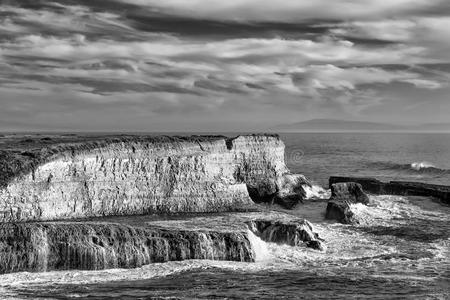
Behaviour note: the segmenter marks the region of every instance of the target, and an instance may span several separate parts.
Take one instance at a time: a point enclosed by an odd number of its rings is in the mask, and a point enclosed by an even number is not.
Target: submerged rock
[[[313,249],[321,251],[324,251],[326,248],[323,243],[322,241],[316,240],[314,241],[312,241],[306,242],[306,246]]]
[[[32,223],[0,224],[0,273],[27,271],[43,271],[76,269],[87,270],[95,270],[113,268],[133,268],[156,262],[176,261],[190,259],[205,259],[253,262],[255,258],[255,254],[248,237],[247,232],[230,232],[163,228],[146,226],[136,226],[114,223],[42,222],[44,223]]]
[[[305,220],[292,220],[287,222],[279,220],[268,220],[260,219],[247,222],[250,230],[264,241],[281,244],[286,244],[292,246],[298,246],[302,245],[319,250],[324,250],[323,240],[319,238],[318,234],[315,232],[311,223]]]
[[[325,218],[335,220],[345,224],[359,223],[354,213],[351,209],[351,204],[359,203],[366,204],[366,205],[370,203],[370,199],[364,192],[361,185],[357,183],[351,182],[347,182],[343,183],[336,183],[331,185],[331,192],[332,194],[327,206]]]

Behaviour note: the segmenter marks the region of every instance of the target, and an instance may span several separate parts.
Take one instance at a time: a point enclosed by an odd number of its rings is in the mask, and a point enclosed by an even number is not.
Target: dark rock
[[[382,195],[416,196],[426,196],[438,198],[445,203],[450,204],[450,186],[438,185],[416,182],[394,181],[386,183],[373,178],[342,177],[332,176],[329,180],[330,187],[331,186],[336,183],[349,182],[355,182],[361,184],[365,191],[373,194]]]
[[[374,194],[382,194],[384,189],[383,183],[376,179],[372,178],[367,178],[363,177],[359,178],[351,177],[345,177],[333,176],[329,178],[329,187],[331,188],[333,184],[337,183],[341,183],[354,182],[360,184],[366,192]]]
[[[362,203],[367,205],[370,201],[368,196],[364,192],[361,184],[353,182],[348,182],[344,183],[336,183],[331,185],[331,191],[332,195],[330,200],[342,200],[347,201],[351,203]]]
[[[318,240],[314,240],[316,241],[312,241],[306,242],[306,246],[313,249],[323,251],[325,250],[325,248],[322,242]]]
[[[326,210],[326,219],[335,220],[342,223],[347,224],[353,224],[358,223],[358,220],[356,219],[354,214],[351,210],[350,204],[361,203],[366,205],[370,203],[369,197],[365,194],[361,185],[357,183],[353,182],[346,182],[344,183],[335,183],[331,185],[331,190],[332,194]]]
[[[247,224],[252,232],[266,242],[270,242],[280,244],[286,244],[292,246],[296,246],[305,245],[312,248],[320,250],[324,249],[322,242],[323,241],[314,230],[312,224],[305,220],[293,220],[288,222],[279,220],[254,220],[247,222]]]
[[[351,210],[349,203],[345,201],[338,201],[340,200],[335,201],[331,200],[330,202],[329,200],[326,210],[326,214],[325,218],[328,219],[332,220],[336,220],[341,223],[346,224],[353,224],[358,223],[358,222],[355,217],[353,212]]]
[[[299,194],[294,194],[292,195],[281,196],[279,195],[275,195],[273,199],[273,204],[277,204],[286,209],[292,209],[298,205],[299,203],[303,203],[304,197],[303,195]]]
[[[273,197],[273,203],[277,204],[287,209],[292,209],[300,203],[303,203],[303,201],[306,197],[306,193],[303,186],[311,186],[311,183],[307,180],[305,176],[298,174],[286,174],[277,179],[277,187],[278,189],[276,193]]]

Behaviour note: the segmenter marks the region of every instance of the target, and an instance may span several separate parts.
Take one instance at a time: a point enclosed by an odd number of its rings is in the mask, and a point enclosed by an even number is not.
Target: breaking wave
[[[384,170],[400,171],[407,172],[419,173],[424,174],[434,174],[439,175],[446,174],[450,174],[450,170],[446,169],[440,168],[429,162],[424,161],[420,162],[414,162],[410,164],[403,164],[388,162],[379,162],[371,163],[370,166],[373,167]]]
[[[331,196],[331,192],[330,191],[325,189],[318,185],[314,185],[308,186],[309,185],[304,185],[303,188],[306,194],[306,199],[327,199]]]

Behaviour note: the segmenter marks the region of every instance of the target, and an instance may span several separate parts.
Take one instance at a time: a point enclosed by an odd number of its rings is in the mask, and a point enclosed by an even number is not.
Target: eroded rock
[[[336,183],[331,185],[331,192],[332,194],[327,206],[325,215],[326,219],[331,219],[346,224],[352,224],[359,223],[354,213],[351,209],[351,204],[361,203],[366,205],[370,203],[370,200],[367,194],[365,194],[360,184],[352,182],[346,182],[344,183]]]
[[[332,220],[336,220],[341,223],[346,224],[351,224],[358,223],[358,220],[356,219],[354,214],[351,209],[349,202],[344,201],[340,201],[330,200],[327,205],[325,218],[328,219]]]
[[[0,273],[5,273],[27,271],[43,271],[76,269],[85,270],[95,270],[113,268],[134,268],[156,262],[162,262],[192,259],[204,259],[253,262],[256,257],[248,237],[247,232],[203,230],[176,229],[113,223],[73,222],[43,222],[41,223],[8,223],[0,224]]]
[[[362,185],[354,182],[348,182],[344,183],[336,183],[331,186],[331,196],[330,200],[340,201],[342,200],[347,201],[350,203],[358,203],[369,204],[370,200],[367,194],[363,190]]]
[[[333,176],[329,178],[330,188],[334,183],[347,182],[355,182],[361,184],[365,191],[373,194],[382,195],[416,196],[428,196],[437,198],[448,204],[450,203],[450,186],[438,185],[416,182],[395,181],[383,182],[373,178],[355,177],[345,177]]]
[[[17,146],[25,149],[22,154],[11,150],[0,150],[0,222],[66,219],[100,216],[162,213],[235,211],[251,209],[253,204],[252,198],[272,199],[279,189],[278,184],[279,178],[289,173],[284,161],[284,143],[275,135],[248,135],[230,139],[222,136],[190,137],[134,137],[100,138],[78,142],[69,142],[51,141],[35,149],[21,143]]]
[[[259,219],[247,222],[250,230],[264,241],[280,244],[286,244],[292,246],[297,246],[304,245],[308,247],[320,250],[324,249],[323,241],[316,232],[315,233],[311,223],[305,220],[294,220],[288,221]]]
[[[304,188],[306,186],[311,186],[311,183],[307,180],[305,176],[298,174],[287,174],[278,178],[277,184],[278,188],[277,192],[274,196],[273,202],[287,209],[291,209],[303,201],[306,197],[306,192]]]

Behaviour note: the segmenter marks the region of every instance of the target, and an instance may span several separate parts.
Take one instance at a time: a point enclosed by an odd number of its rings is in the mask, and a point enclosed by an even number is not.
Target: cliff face
[[[250,243],[247,232],[204,231],[181,229],[174,230],[152,226],[133,226],[115,223],[103,223],[51,222],[49,223],[8,223],[0,224],[0,273],[27,271],[43,271],[76,269],[89,270],[95,270],[113,268],[133,268],[156,262],[178,261],[189,259],[204,259],[254,262],[255,255]]]
[[[274,194],[278,189],[279,178],[288,172],[284,162],[284,144],[277,136],[267,135],[250,135],[229,139],[224,137],[180,138],[129,138],[48,145],[44,148],[27,150],[18,154],[3,150],[0,154],[0,167],[2,175],[0,179],[0,222],[66,219],[96,216],[141,214],[150,213],[207,212],[238,210],[253,205],[248,191],[251,191],[252,197],[263,198]]]

